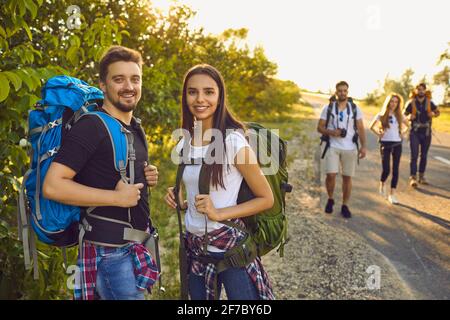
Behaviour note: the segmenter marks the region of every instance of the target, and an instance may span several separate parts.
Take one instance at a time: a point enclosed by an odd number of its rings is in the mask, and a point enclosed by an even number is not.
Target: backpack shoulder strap
[[[133,116],[134,121],[138,124],[139,132],[139,134],[141,135],[142,141],[143,139],[145,146],[147,154],[149,149],[148,143],[147,141],[145,132],[141,125],[142,122],[140,118],[134,117]]]
[[[89,112],[82,115],[87,116],[89,115],[98,117],[103,124],[110,138],[111,143],[113,148],[114,166],[116,170],[120,173],[121,177],[124,182],[127,182],[126,175],[126,168],[129,160],[128,153],[130,153],[130,161],[131,159],[131,151],[135,152],[134,151],[133,144],[133,135],[128,133],[130,132],[122,126],[120,122],[111,116],[103,112],[96,111],[94,112]],[[134,179],[131,179],[131,172],[134,167],[134,165],[132,169],[130,163],[130,182],[134,184]],[[133,150],[129,150],[131,146]]]
[[[356,145],[356,147],[359,155],[359,143],[358,141],[359,137],[357,125],[357,107],[352,98],[349,98],[349,103],[350,101],[352,111],[353,123],[355,134],[352,140]],[[359,166],[359,156],[357,156],[357,162]]]
[[[210,182],[211,176],[210,171],[207,166],[206,167],[204,163],[202,163],[199,175],[199,186],[198,184],[200,194],[209,194],[210,192]],[[207,254],[207,249],[209,241],[207,234],[208,232],[207,230],[208,218],[206,214],[204,216],[205,225],[205,229],[203,246],[203,250],[205,255]]]
[[[426,110],[428,117],[428,121],[426,122],[431,122],[431,97],[427,97],[427,95],[425,98]]]
[[[351,105],[351,108],[353,116],[354,128],[355,132],[357,132],[357,107],[356,105],[350,97],[349,101]]]
[[[97,116],[103,124],[109,136],[113,150],[114,166],[119,173],[122,181],[127,184],[134,184],[135,178],[135,167],[136,153],[134,147],[134,138],[133,133],[125,128],[118,120],[106,113],[98,111],[84,113],[83,116],[90,115]],[[131,222],[131,209],[128,207],[128,221]],[[89,214],[97,207],[90,207],[85,211]],[[129,180],[127,177],[127,173],[126,169],[129,165]]]
[[[327,109],[325,125],[325,129],[327,129],[330,121],[333,110],[333,106],[335,101],[334,99],[330,98],[329,105],[328,103]],[[330,138],[328,135],[322,134],[322,135],[320,138],[320,144],[321,146],[324,141],[326,143],[325,148],[324,147],[321,157],[322,160],[324,158],[326,153],[330,146]]]
[[[174,191],[178,221],[179,231],[179,259],[180,281],[180,299],[188,299],[188,284],[189,264],[185,240],[183,232],[182,218],[181,211],[181,206],[179,196],[180,188],[183,175],[186,164],[182,162],[178,165],[175,186],[173,191]],[[183,150],[179,152],[182,159]]]
[[[179,193],[181,189],[181,183],[184,171],[186,164],[180,163],[178,166],[176,176],[176,181],[175,186],[173,191],[175,196],[175,201],[177,205],[177,210],[179,227],[180,241],[182,240],[183,231],[182,228],[181,209],[181,205],[179,197]]]
[[[333,112],[333,107],[334,101],[330,101],[329,105],[328,103],[326,118],[325,128],[327,128],[328,127],[332,112]]]
[[[411,102],[412,109],[411,114],[414,116],[416,116],[418,112],[416,104],[415,98],[414,96]],[[420,114],[420,111],[419,112]]]

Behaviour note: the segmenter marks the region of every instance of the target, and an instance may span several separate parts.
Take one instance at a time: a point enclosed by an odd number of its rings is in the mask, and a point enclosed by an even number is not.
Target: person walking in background
[[[402,116],[403,100],[400,94],[392,93],[387,96],[380,112],[373,119],[369,127],[372,132],[379,138],[382,169],[379,191],[384,198],[388,197],[388,201],[392,204],[399,204],[395,195],[395,191],[397,187],[399,176],[399,168],[402,151],[402,135],[407,131],[408,125],[406,118]],[[390,173],[390,164],[392,154],[392,172],[391,187],[389,195],[387,196],[385,183]]]
[[[431,100],[431,92],[426,90],[426,83],[420,83],[415,89],[412,94],[412,99],[407,106],[403,115],[407,116],[411,123],[410,138],[411,159],[410,162],[410,186],[415,188],[418,186],[417,179],[417,163],[420,149],[419,177],[418,182],[425,185],[429,183],[425,180],[425,173],[427,162],[427,156],[429,148],[431,144],[432,132],[431,133],[432,118],[440,116],[440,112],[438,108]]]
[[[325,212],[329,214],[333,212],[336,177],[340,167],[343,177],[343,201],[341,209],[341,213],[344,218],[351,218],[351,213],[348,207],[352,186],[352,178],[355,173],[356,166],[358,159],[364,158],[366,154],[366,139],[363,121],[363,115],[359,107],[354,104],[352,99],[348,95],[348,90],[349,86],[347,82],[343,81],[336,84],[336,94],[330,100],[329,105],[324,106],[322,110],[317,129],[322,135],[322,140],[328,142],[325,148],[326,186],[328,197]],[[362,146],[359,149],[359,140]]]

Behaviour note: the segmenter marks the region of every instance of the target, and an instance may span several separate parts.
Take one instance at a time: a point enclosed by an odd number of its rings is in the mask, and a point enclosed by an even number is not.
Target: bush
[[[24,173],[29,165],[27,150],[19,145],[20,140],[26,136],[28,110],[38,101],[42,84],[49,78],[58,74],[66,74],[80,78],[91,84],[97,84],[98,61],[101,55],[110,45],[119,44],[141,51],[144,59],[142,99],[136,114],[141,118],[151,144],[151,158],[167,156],[158,152],[163,149],[168,136],[179,124],[180,96],[181,84],[185,72],[196,63],[205,62],[216,66],[223,74],[228,88],[231,105],[239,117],[253,117],[258,113],[275,114],[282,113],[299,99],[298,89],[294,83],[274,79],[277,65],[267,59],[261,47],[252,51],[244,44],[248,30],[226,30],[221,36],[207,35],[201,30],[189,31],[189,20],[194,14],[188,7],[180,5],[173,7],[166,16],[155,10],[149,1],[135,0],[114,1],[90,0],[3,0],[0,9],[0,143],[0,280],[0,298],[11,299],[64,299],[70,296],[66,288],[66,275],[62,267],[60,251],[47,246],[39,246],[41,276],[38,284],[31,279],[31,271],[24,271],[21,243],[17,240],[16,213],[17,194]],[[80,29],[72,28],[68,22],[74,15],[69,15],[65,12],[70,5],[77,5],[80,9]],[[159,217],[158,201],[152,201],[153,218],[166,227],[170,224],[164,217]],[[171,282],[170,295],[165,297],[175,297],[177,282]],[[70,263],[75,263],[76,249],[69,251]],[[167,256],[173,259],[174,241]]]

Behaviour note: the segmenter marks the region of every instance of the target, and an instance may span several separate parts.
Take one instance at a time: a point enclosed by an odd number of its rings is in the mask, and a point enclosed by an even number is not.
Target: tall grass
[[[433,127],[436,131],[450,133],[450,107],[445,107],[441,106],[440,109],[441,115],[437,118],[433,119]]]

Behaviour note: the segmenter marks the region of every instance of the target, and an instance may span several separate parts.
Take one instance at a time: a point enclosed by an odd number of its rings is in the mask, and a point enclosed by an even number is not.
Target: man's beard
[[[418,97],[421,98],[425,97],[425,93],[418,93]]]
[[[125,105],[123,104],[119,101],[111,101],[112,105],[118,109],[123,112],[129,112],[134,110],[136,106],[136,103],[131,105]]]
[[[111,99],[108,94],[108,96],[109,100],[114,107],[123,112],[130,112],[134,110],[136,108],[137,102],[133,104],[129,105],[126,105],[120,102],[120,96],[124,94],[131,93],[133,93],[136,97],[137,93],[133,91],[128,91],[126,92],[119,92],[118,94],[119,98],[116,100]]]
[[[338,96],[338,100],[339,102],[343,102],[347,100],[347,97],[346,96],[342,98]]]

